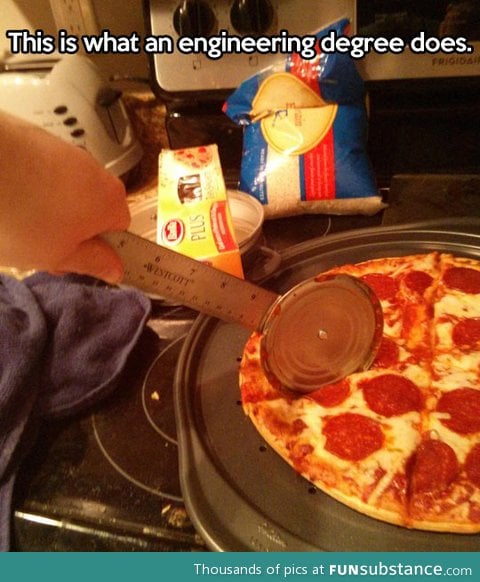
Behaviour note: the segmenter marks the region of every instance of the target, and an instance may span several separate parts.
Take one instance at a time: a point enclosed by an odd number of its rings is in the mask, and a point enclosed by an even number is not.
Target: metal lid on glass
[[[262,325],[262,363],[267,373],[271,374],[286,387],[301,393],[308,393],[326,384],[337,382],[352,373],[369,368],[376,355],[382,335],[383,325],[383,315],[379,300],[369,287],[352,276],[341,274],[320,276],[301,283],[279,298],[267,315]]]

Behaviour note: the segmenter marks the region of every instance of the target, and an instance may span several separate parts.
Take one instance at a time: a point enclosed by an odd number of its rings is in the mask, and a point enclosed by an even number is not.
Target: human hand
[[[105,231],[128,229],[130,217],[123,183],[108,172],[87,152],[38,127],[0,111],[0,265],[26,270],[33,269],[57,273],[74,272],[93,276],[111,283],[120,282],[123,272],[121,260],[112,248],[98,236]]]

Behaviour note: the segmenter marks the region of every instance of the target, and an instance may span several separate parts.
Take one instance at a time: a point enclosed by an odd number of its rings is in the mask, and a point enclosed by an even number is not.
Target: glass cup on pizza
[[[379,348],[372,365],[304,394],[285,389],[262,365],[264,341],[260,332],[254,332],[246,343],[240,368],[240,384],[243,409],[264,439],[298,472],[324,492],[353,509],[380,520],[409,528],[458,533],[480,533],[480,260],[437,252],[379,259],[334,268],[322,276],[350,275],[367,285],[379,300],[383,314],[383,331]],[[291,328],[302,324],[292,314]]]

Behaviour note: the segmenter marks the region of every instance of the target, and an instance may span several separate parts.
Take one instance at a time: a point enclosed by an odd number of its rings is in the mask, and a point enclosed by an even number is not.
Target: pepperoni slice
[[[452,267],[446,271],[443,278],[445,283],[448,287],[462,291],[466,293],[480,293],[480,271],[466,267]]]
[[[356,413],[346,413],[328,418],[325,423],[322,431],[326,439],[325,449],[334,455],[346,460],[357,461],[364,459],[374,452],[382,448],[384,441],[384,435],[381,426],[377,421]]]
[[[438,440],[430,439],[422,442],[419,446],[412,460],[411,469],[411,477],[410,481],[412,493],[430,493],[443,491],[455,478],[459,471],[459,466],[457,458],[452,448],[448,444]]]
[[[404,281],[407,287],[412,291],[421,295],[423,295],[426,290],[433,283],[433,278],[428,274],[423,271],[413,270],[408,272],[404,278]]]
[[[424,403],[422,394],[418,387],[409,379],[393,374],[385,374],[367,379],[359,383],[360,388],[363,389],[364,397],[368,405],[371,410],[386,417],[397,416],[412,411],[418,411],[422,409]]]
[[[390,276],[377,273],[368,273],[361,277],[361,280],[369,286],[380,300],[390,300],[394,298],[398,289],[397,283],[394,278],[390,277]]]
[[[310,393],[308,396],[319,404],[324,407],[332,407],[340,404],[349,396],[350,392],[349,384],[345,379],[336,383],[326,385],[319,389]]]
[[[398,362],[399,358],[399,349],[397,345],[394,341],[387,337],[383,337],[380,344],[376,357],[372,365],[375,368],[385,368],[390,367],[394,365]]]
[[[450,419],[442,419],[441,421],[446,427],[455,432],[461,434],[467,434],[480,431],[480,390],[468,388],[458,388],[442,395],[437,404],[436,411],[450,414]]]
[[[472,483],[478,487],[480,487],[480,443],[477,443],[471,450],[468,454],[465,463],[465,470],[468,478]]]
[[[480,318],[467,318],[456,323],[452,331],[452,339],[455,345],[460,347],[473,348],[480,342]]]

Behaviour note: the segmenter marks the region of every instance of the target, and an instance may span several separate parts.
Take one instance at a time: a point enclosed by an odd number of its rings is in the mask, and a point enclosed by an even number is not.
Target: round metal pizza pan
[[[211,550],[219,551],[479,551],[480,535],[440,533],[405,529],[363,515],[330,498],[293,471],[263,440],[243,412],[239,399],[238,366],[249,330],[205,316],[200,316],[185,341],[177,368],[175,380],[175,408],[179,443],[181,488],[187,510],[197,530]],[[283,293],[300,281],[337,265],[376,258],[427,252],[437,250],[480,259],[480,220],[468,224],[469,233],[427,226],[364,229],[314,240],[293,247],[283,254],[282,267],[262,285]]]

